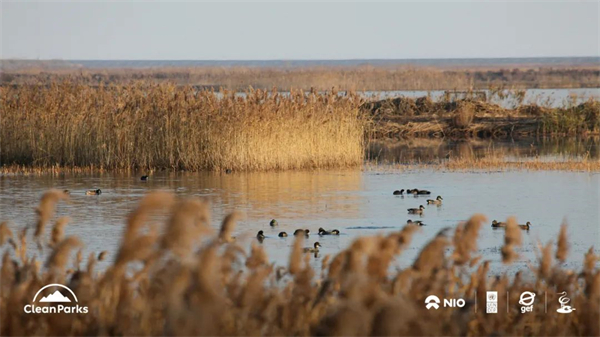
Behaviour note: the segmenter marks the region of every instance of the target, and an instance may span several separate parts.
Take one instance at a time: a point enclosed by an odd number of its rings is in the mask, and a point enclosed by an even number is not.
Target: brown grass
[[[129,218],[118,257],[105,271],[95,271],[96,255],[91,253],[86,267],[81,265],[81,251],[73,257],[74,269],[66,269],[69,258],[81,242],[69,236],[53,248],[45,268],[40,268],[36,258],[13,260],[13,250],[23,250],[24,241],[16,248],[6,247],[0,269],[0,334],[4,336],[21,335],[188,335],[270,335],[345,335],[436,336],[443,335],[594,336],[600,334],[600,272],[596,264],[597,258],[592,249],[586,254],[580,270],[568,270],[552,260],[553,247],[551,243],[542,248],[537,277],[529,281],[519,273],[513,278],[489,273],[489,261],[480,262],[480,256],[470,256],[477,251],[477,239],[484,216],[477,215],[458,228],[454,238],[447,237],[449,230],[443,230],[424,247],[412,266],[397,270],[390,269],[390,261],[397,259],[415,231],[412,225],[390,235],[358,238],[345,250],[323,261],[321,277],[308,263],[312,256],[302,252],[304,236],[295,237],[288,267],[276,267],[268,263],[267,256],[261,245],[253,244],[248,255],[242,242],[226,242],[207,232],[198,237],[199,230],[208,216],[201,200],[175,200],[171,194],[157,193],[146,196]],[[47,283],[64,283],[78,295],[79,305],[89,307],[88,314],[25,314],[22,306],[29,304],[35,292]],[[519,293],[534,290],[541,299],[547,292],[548,314],[540,304],[528,315],[521,314],[518,306],[511,307],[508,314],[487,315],[480,305],[475,313],[475,296],[479,304],[484,302],[485,290],[510,291],[512,303],[517,303]],[[463,298],[468,302],[466,308],[426,310],[423,301],[430,293],[445,298]],[[177,226],[177,230],[146,234],[151,216],[160,210],[169,214],[165,227]],[[566,290],[576,311],[559,317],[553,312],[558,299],[557,289]],[[132,251],[130,246],[146,235],[154,236],[147,246],[136,246],[146,253],[122,256],[122,251]],[[520,231],[512,233],[507,228],[506,245],[519,245]]]
[[[340,97],[334,92],[322,94],[295,92],[287,96],[259,90],[250,91],[242,98],[227,92],[221,94],[205,91],[197,91],[190,87],[180,88],[167,84],[145,86],[139,85],[92,88],[86,85],[65,83],[42,88],[22,87],[0,87],[0,100],[2,115],[0,122],[0,164],[45,167],[90,167],[98,169],[151,169],[155,168],[197,170],[265,170],[359,166],[363,159],[364,122],[358,110],[360,98],[354,95]]]
[[[582,67],[550,67],[546,66],[522,67],[515,65],[508,65],[504,68],[498,67],[483,69],[453,69],[434,67],[394,66],[366,66],[296,67],[196,67],[184,68],[178,67],[150,69],[45,69],[41,68],[17,69],[5,68],[0,79],[4,84],[45,84],[59,82],[69,79],[74,79],[88,85],[121,85],[140,80],[156,83],[172,82],[181,85],[191,85],[208,88],[224,88],[235,91],[245,91],[250,87],[270,90],[273,86],[288,92],[292,88],[307,90],[313,88],[319,90],[328,90],[332,88],[354,91],[431,90],[453,90],[486,89],[492,87],[506,86],[522,88],[570,88],[599,87],[600,69],[596,66],[590,65]]]

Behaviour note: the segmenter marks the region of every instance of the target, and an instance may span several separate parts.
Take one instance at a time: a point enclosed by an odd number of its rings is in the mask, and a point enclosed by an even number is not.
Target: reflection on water
[[[453,140],[431,139],[415,139],[379,142],[373,142],[368,146],[367,159],[381,163],[438,163],[443,160],[450,159],[480,159],[488,157],[502,157],[511,160],[525,161],[534,159],[544,161],[557,161],[583,159],[600,159],[600,150],[598,138],[577,139],[573,138],[554,138],[550,139],[491,140]]]
[[[413,262],[421,248],[443,228],[454,226],[479,211],[492,219],[504,220],[511,215],[516,215],[521,223],[531,221],[533,225],[529,232],[524,232],[524,243],[519,260],[509,271],[519,268],[527,270],[527,263],[534,263],[537,243],[555,240],[563,219],[568,219],[571,248],[568,262],[573,268],[583,260],[583,255],[590,246],[599,247],[599,219],[598,210],[600,174],[592,173],[568,172],[534,172],[520,171],[484,173],[420,170],[404,172],[347,170],[343,171],[325,171],[216,174],[212,173],[157,173],[147,182],[141,182],[137,176],[111,174],[28,177],[0,177],[0,220],[10,220],[12,230],[35,224],[35,209],[44,190],[52,188],[72,190],[69,204],[59,204],[57,217],[67,215],[73,219],[66,229],[66,235],[77,235],[85,243],[87,251],[110,251],[113,258],[123,230],[126,216],[147,192],[155,190],[169,190],[181,197],[201,196],[211,201],[213,213],[213,226],[216,231],[223,216],[235,210],[244,215],[233,235],[247,247],[259,230],[264,230],[266,237],[263,244],[270,259],[280,265],[286,265],[293,238],[277,238],[279,231],[291,233],[297,228],[309,228],[312,233],[305,246],[319,241],[323,246],[318,257],[310,260],[318,268],[324,255],[336,253],[345,248],[358,236],[386,233],[400,229],[408,219],[421,219],[427,224],[414,237],[410,247],[395,262],[396,267],[406,267]],[[482,229],[479,242],[479,253],[499,272],[506,269],[500,262],[500,250],[504,237],[504,230],[493,230],[486,224]],[[429,190],[445,199],[441,207],[425,205],[428,197],[392,196],[392,190],[416,187]],[[316,234],[319,227],[341,230],[341,235],[320,237]],[[405,210],[423,204],[426,208],[424,216],[409,216]],[[102,188],[101,196],[84,196],[88,188]],[[270,229],[269,220],[278,219],[279,228]],[[100,266],[107,267],[108,260]]]

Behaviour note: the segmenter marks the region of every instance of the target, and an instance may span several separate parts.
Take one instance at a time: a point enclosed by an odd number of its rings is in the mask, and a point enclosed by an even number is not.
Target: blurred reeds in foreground
[[[0,87],[1,110],[0,127],[0,165],[22,165],[38,167],[64,166],[69,167],[93,167],[99,169],[144,169],[159,168],[193,170],[255,170],[292,169],[357,166],[363,162],[364,122],[358,109],[360,98],[351,94],[341,97],[334,92],[319,94],[296,91],[288,95],[258,90],[249,91],[243,98],[227,92],[215,93],[167,84],[116,86],[94,88],[69,82],[44,87]]]
[[[477,245],[478,233],[488,227],[485,216],[475,215],[453,231],[444,229],[423,248],[411,267],[391,271],[392,263],[409,245],[418,228],[411,225],[387,235],[357,238],[348,248],[335,255],[323,257],[321,270],[315,270],[308,263],[312,256],[301,252],[306,244],[303,237],[295,238],[287,267],[271,265],[261,245],[253,243],[249,253],[240,237],[237,242],[223,236],[235,227],[235,215],[224,219],[222,233],[213,233],[208,226],[210,215],[204,201],[194,199],[180,200],[165,192],[156,192],[146,196],[128,217],[120,247],[109,267],[103,272],[96,271],[97,253],[91,252],[86,265],[82,265],[81,241],[73,237],[57,237],[44,267],[27,253],[26,232],[12,234],[5,224],[0,225],[0,242],[5,249],[0,270],[0,331],[1,335],[240,335],[439,336],[482,336],[499,335],[532,336],[597,336],[600,332],[600,272],[597,267],[598,257],[591,248],[576,271],[562,268],[569,249],[566,224],[559,232],[556,249],[551,243],[540,245],[537,265],[530,266],[534,276],[531,280],[519,272],[513,277],[490,274],[488,261],[481,261]],[[89,314],[23,314],[23,306],[30,303],[37,290],[49,283],[66,284],[76,293],[80,304],[89,307]],[[505,243],[501,250],[504,263],[509,264],[517,257],[522,235],[513,218],[508,218]],[[49,221],[56,201],[68,197],[51,190],[42,200],[38,213],[38,228]],[[431,294],[444,298],[463,298],[467,302],[463,308],[425,309],[424,299]],[[501,301],[498,314],[485,314],[485,297],[488,290],[509,294],[509,309]],[[534,291],[537,296],[533,311],[522,315],[518,301],[522,291]],[[575,311],[567,315],[557,313],[559,293],[567,292]],[[156,214],[165,214],[167,219],[162,230],[149,221]],[[546,314],[541,300],[547,293],[548,309]],[[38,244],[45,247],[50,238],[42,237]]]

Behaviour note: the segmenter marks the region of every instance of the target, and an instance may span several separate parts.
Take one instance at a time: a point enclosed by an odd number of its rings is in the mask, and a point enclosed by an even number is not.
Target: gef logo
[[[43,313],[56,313],[79,314],[84,314],[88,313],[88,306],[79,306],[77,297],[71,289],[61,284],[48,284],[40,289],[34,296],[31,304],[24,305],[24,312],[28,314],[34,313],[38,314]],[[49,288],[58,288],[44,297],[41,292]],[[47,306],[35,305],[38,303],[58,303],[57,305],[51,306]],[[61,303],[75,303],[75,305],[66,305]]]

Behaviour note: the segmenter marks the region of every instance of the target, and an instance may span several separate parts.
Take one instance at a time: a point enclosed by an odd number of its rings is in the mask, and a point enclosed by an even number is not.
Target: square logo
[[[495,291],[487,291],[486,294],[486,313],[498,313],[498,293]]]

